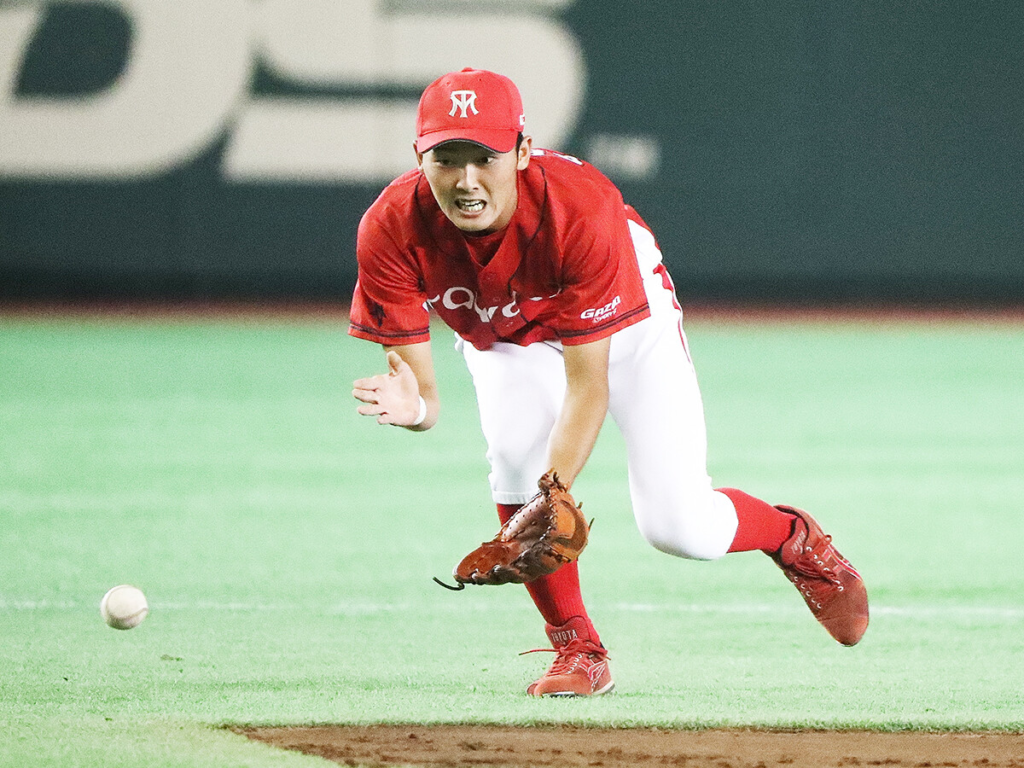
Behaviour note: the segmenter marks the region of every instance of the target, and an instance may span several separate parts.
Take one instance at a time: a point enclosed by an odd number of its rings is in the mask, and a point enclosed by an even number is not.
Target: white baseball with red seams
[[[100,613],[106,623],[113,628],[121,630],[126,630],[134,628],[141,624],[148,614],[148,604],[144,594],[141,590],[134,586],[125,584],[113,587],[102,598],[100,606]]]

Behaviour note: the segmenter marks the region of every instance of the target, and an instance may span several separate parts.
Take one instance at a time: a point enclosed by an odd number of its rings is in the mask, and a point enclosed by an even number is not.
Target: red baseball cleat
[[[608,654],[605,648],[592,640],[587,621],[581,617],[574,617],[561,626],[546,625],[546,631],[554,649],[537,649],[543,651],[553,650],[557,655],[549,670],[539,679],[528,687],[527,694],[542,697],[569,697],[599,695],[613,691],[614,685],[607,662]]]
[[[859,642],[867,628],[869,619],[867,591],[860,575],[831,543],[831,536],[825,535],[818,523],[805,511],[789,506],[777,505],[778,510],[797,516],[792,535],[771,557],[800,592],[814,616],[838,642],[846,646],[852,646]]]

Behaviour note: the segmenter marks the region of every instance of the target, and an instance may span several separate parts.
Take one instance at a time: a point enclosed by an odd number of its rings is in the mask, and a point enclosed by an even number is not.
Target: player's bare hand
[[[353,396],[365,404],[356,408],[359,415],[376,416],[378,424],[387,424],[399,426],[413,426],[420,413],[420,398],[418,382],[412,369],[396,351],[388,351],[387,356],[389,373],[356,380],[353,384]]]

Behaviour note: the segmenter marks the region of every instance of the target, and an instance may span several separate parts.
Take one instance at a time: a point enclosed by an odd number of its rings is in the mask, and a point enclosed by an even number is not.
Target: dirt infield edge
[[[1024,733],[897,732],[841,731],[606,729],[565,726],[522,727],[471,725],[329,725],[304,727],[235,727],[230,729],[249,738],[282,749],[298,751],[348,766],[519,766],[623,768],[640,765],[681,766],[688,768],[821,768],[869,765],[923,768],[935,766],[986,768],[1024,768]]]

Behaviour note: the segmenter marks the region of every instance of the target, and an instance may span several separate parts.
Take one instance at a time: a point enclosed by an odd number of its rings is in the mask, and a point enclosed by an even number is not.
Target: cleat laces
[[[539,652],[552,652],[558,654],[545,676],[549,677],[573,674],[577,669],[586,672],[595,664],[608,658],[608,653],[603,647],[590,641],[579,638],[576,638],[560,648],[542,648],[525,651],[519,655],[524,655]]]
[[[814,547],[805,544],[802,554],[788,567],[790,571],[787,575],[803,596],[811,602],[814,608],[821,610],[823,607],[822,603],[828,600],[833,590],[843,592],[845,587],[835,569],[829,565],[827,561],[845,564],[831,545],[831,536],[827,535]]]
[[[841,587],[841,582],[835,570],[827,564],[817,549],[805,545],[803,553],[790,567],[794,570],[808,577],[826,580]],[[831,546],[831,536],[826,536],[822,542],[821,549],[827,557],[834,554],[834,550]],[[837,560],[839,558],[831,558]]]

